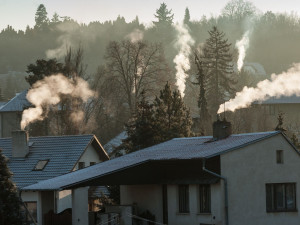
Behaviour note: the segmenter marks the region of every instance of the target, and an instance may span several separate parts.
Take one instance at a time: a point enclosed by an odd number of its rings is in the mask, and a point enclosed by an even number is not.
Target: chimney
[[[218,140],[220,139],[224,139],[231,135],[232,131],[231,127],[231,123],[229,122],[224,118],[222,122],[219,118],[213,124],[213,138]]]
[[[12,157],[26,157],[29,152],[28,139],[28,132],[24,130],[15,130],[17,131],[12,131]]]

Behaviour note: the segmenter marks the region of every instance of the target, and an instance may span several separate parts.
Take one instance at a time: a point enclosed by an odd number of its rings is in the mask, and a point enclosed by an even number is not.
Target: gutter
[[[211,171],[206,168],[205,167],[206,160],[204,157],[202,160],[203,164],[202,166],[202,170],[210,174],[223,180],[224,182],[225,201],[225,224],[228,225],[229,225],[228,210],[228,191],[227,182],[227,178]]]
[[[19,194],[19,198],[22,204],[27,212],[31,219],[34,224],[35,225],[39,225],[37,223],[31,214],[26,205],[23,201],[21,196],[22,192],[22,190],[20,190]]]

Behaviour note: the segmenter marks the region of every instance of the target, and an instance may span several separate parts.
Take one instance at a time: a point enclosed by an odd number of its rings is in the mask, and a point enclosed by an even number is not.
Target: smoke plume
[[[176,44],[176,46],[179,50],[179,52],[175,57],[173,61],[176,65],[175,67],[177,72],[176,73],[176,85],[177,85],[182,97],[184,97],[184,93],[186,85],[185,86],[185,81],[188,75],[184,72],[190,69],[190,67],[189,56],[191,52],[191,48],[190,45],[193,45],[195,42],[189,33],[188,27],[184,24],[176,24],[175,27],[178,33]]]
[[[22,116],[21,125],[21,129],[25,129],[26,126],[31,123],[38,120],[43,120],[47,116],[47,112],[44,111],[44,109],[56,105],[61,102],[61,97],[62,95],[74,97],[79,98],[84,102],[94,95],[93,91],[89,89],[88,83],[79,77],[72,80],[68,78],[61,74],[55,74],[45,78],[35,83],[31,89],[28,92],[26,97],[35,107],[24,110]],[[71,116],[71,120],[75,122],[81,121],[83,119],[84,113],[79,110],[73,112]]]
[[[135,29],[135,30],[126,36],[126,38],[127,38],[133,43],[135,43],[141,41],[143,39],[144,35],[142,31],[138,29]]]
[[[235,45],[238,50],[238,56],[237,67],[240,72],[243,66],[244,62],[244,61],[246,54],[246,52],[249,47],[249,38],[250,32],[249,30],[245,32],[241,40],[237,41]]]
[[[271,75],[271,80],[264,80],[258,83],[256,88],[249,87],[245,86],[241,92],[236,93],[235,98],[231,99],[225,103],[226,111],[231,111],[233,112],[238,109],[248,107],[252,102],[257,101],[261,102],[270,98],[274,97],[278,98],[282,96],[291,96],[293,95],[300,96],[300,63],[298,63],[293,65],[289,70],[278,75],[274,74]],[[224,108],[224,103],[219,108],[218,113],[222,113]]]

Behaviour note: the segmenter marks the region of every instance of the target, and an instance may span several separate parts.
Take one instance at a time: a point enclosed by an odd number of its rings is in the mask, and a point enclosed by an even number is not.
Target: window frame
[[[185,184],[183,185],[178,185],[178,212],[181,213],[185,214],[186,213],[190,213],[190,209],[189,192],[189,185],[185,185]]]
[[[200,184],[198,188],[199,192],[199,213],[202,214],[211,213],[211,185],[209,184]]]
[[[276,150],[276,163],[279,164],[283,164],[284,162],[284,151],[282,150]]]
[[[287,183],[267,183],[266,186],[266,211],[267,213],[278,212],[297,212],[297,202],[296,183],[294,182],[291,182]],[[294,207],[292,208],[288,208],[287,198],[288,200],[287,192],[287,188],[288,186],[292,187],[293,193],[293,199]],[[283,207],[278,207],[279,202],[278,201],[278,196],[276,196],[276,189],[280,189],[280,186],[283,187],[282,199]]]
[[[47,165],[48,164],[50,160],[48,159],[42,159],[44,160],[40,160],[37,162],[32,170],[35,171],[40,171],[44,170]],[[44,165],[42,165],[42,168],[38,168],[36,167],[40,164],[38,163],[41,163],[44,162]]]
[[[86,168],[85,167],[85,162],[80,161],[79,163],[78,161],[78,170]],[[83,167],[80,166],[83,165]]]

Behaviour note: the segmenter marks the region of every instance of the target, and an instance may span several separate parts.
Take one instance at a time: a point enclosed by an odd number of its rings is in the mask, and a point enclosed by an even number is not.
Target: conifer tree
[[[17,196],[17,191],[15,186],[11,180],[12,173],[9,170],[7,166],[7,160],[0,149],[0,224],[3,225],[20,225],[22,224],[22,220],[20,214],[20,201],[18,197]]]
[[[153,15],[158,19],[158,21],[154,21],[152,22],[156,25],[171,25],[173,22],[174,14],[172,14],[172,10],[168,10],[167,7],[167,5],[165,3],[161,3],[160,8],[156,10],[156,14]]]
[[[206,41],[203,53],[203,60],[206,74],[207,78],[206,80],[207,84],[206,88],[207,94],[207,98],[210,102],[212,115],[217,112],[219,105],[225,101],[226,97],[230,97],[234,92],[234,86],[236,82],[232,75],[233,71],[232,55],[230,52],[230,47],[231,45],[225,37],[224,33],[218,30],[215,25],[212,30],[208,31],[209,33],[209,37]]]
[[[185,11],[184,20],[184,24],[187,24],[187,26],[190,22],[190,13],[188,7],[186,7]]]
[[[47,14],[46,7],[42,4],[41,3],[38,7],[38,8],[35,15],[35,23],[36,21],[35,27],[39,29],[43,28],[44,26],[48,24],[49,20],[47,16],[48,12]]]

